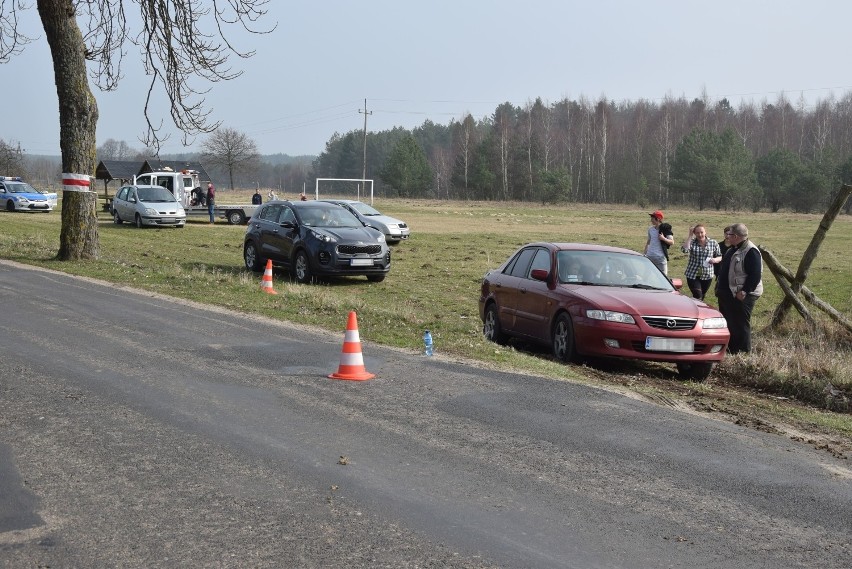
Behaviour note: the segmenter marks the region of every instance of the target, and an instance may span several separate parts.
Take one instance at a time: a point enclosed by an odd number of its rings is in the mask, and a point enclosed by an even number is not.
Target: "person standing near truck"
[[[261,205],[262,203],[262,196],[259,191],[259,189],[256,189],[255,194],[253,194],[252,199],[252,204],[255,205]]]
[[[200,185],[191,191],[192,199],[190,205],[195,206],[202,206],[206,205],[206,197],[205,199],[206,192]]]
[[[209,216],[209,221],[212,225],[214,222],[214,213],[215,193],[215,189],[213,184],[209,181],[207,188],[206,198]]]

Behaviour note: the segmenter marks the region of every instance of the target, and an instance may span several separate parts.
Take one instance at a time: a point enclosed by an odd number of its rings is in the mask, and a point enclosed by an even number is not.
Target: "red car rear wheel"
[[[487,340],[499,344],[505,344],[508,338],[503,332],[498,317],[496,304],[492,302],[486,309],[484,317],[483,328],[483,333]]]

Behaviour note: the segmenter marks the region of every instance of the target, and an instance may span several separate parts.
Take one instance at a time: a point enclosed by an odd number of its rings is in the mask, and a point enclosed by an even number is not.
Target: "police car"
[[[18,177],[0,176],[0,207],[4,207],[9,211],[36,211],[51,212],[57,203],[57,193],[41,193]]]

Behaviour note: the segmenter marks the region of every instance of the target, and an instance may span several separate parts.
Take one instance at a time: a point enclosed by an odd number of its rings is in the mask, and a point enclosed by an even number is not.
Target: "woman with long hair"
[[[688,260],[685,272],[688,286],[694,298],[703,300],[710,286],[715,275],[714,264],[718,263],[722,254],[718,242],[708,237],[705,226],[700,223],[691,228],[689,235],[681,248],[684,253],[688,254]]]

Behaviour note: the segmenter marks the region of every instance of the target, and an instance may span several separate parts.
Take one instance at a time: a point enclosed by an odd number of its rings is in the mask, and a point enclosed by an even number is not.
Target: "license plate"
[[[359,259],[351,259],[350,262],[351,266],[372,266],[373,264],[373,260],[371,259],[363,259],[357,258]]]
[[[645,349],[649,351],[685,352],[694,352],[694,339],[688,339],[667,338],[655,337],[646,337]]]

